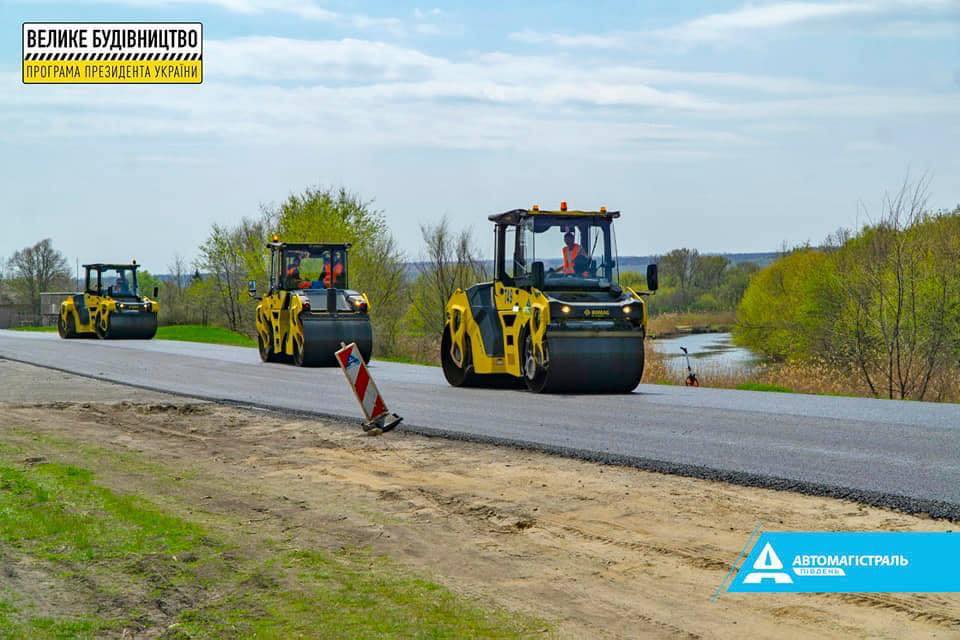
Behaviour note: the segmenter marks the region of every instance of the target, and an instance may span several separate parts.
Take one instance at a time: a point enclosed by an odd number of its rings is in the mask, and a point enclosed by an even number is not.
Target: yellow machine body
[[[70,296],[61,303],[58,319],[58,333],[64,338],[97,337],[103,339],[153,339],[157,329],[160,305],[154,292],[153,298],[140,295],[136,276],[139,266],[135,262],[128,264],[111,264],[99,263],[83,265],[85,272],[85,290]],[[104,282],[109,277],[116,277],[115,284]]]
[[[369,316],[370,304],[367,295],[347,288],[347,244],[313,243],[284,243],[278,241],[268,244],[271,254],[270,262],[269,289],[260,299],[256,312],[256,325],[261,359],[266,362],[290,361],[299,366],[336,366],[334,352],[344,344],[355,342],[365,360],[369,361],[372,354],[372,329]],[[339,272],[330,261],[332,255],[340,258]],[[255,295],[255,283],[251,283],[251,294]]]
[[[446,320],[441,345],[441,359],[447,381],[454,386],[483,386],[524,385],[534,391],[595,392],[628,392],[638,385],[643,371],[643,346],[647,325],[646,295],[616,286],[611,223],[620,213],[601,211],[560,211],[516,210],[490,217],[498,225],[494,280],[455,291],[446,304]],[[588,261],[579,274],[563,274],[560,264],[545,278],[544,267],[532,250],[534,233],[546,235],[554,226],[563,230],[576,229],[578,224],[589,240],[590,229],[596,229],[594,243],[604,242],[606,255]],[[656,266],[652,264],[647,275],[656,289]],[[506,230],[518,229],[512,247]],[[505,266],[510,259],[515,264],[512,275]],[[528,229],[527,238],[518,238],[523,227]]]

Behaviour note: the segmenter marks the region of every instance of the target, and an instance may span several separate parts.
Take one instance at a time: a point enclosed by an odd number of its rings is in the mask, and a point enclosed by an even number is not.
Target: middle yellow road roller
[[[347,285],[348,267],[347,256],[350,245],[345,243],[284,243],[276,235],[268,245],[270,253],[269,290],[261,297],[256,313],[256,325],[260,357],[265,362],[291,360],[298,366],[336,366],[335,352],[345,343],[355,343],[364,359],[369,362],[373,346],[372,328],[369,315],[370,303],[366,294],[349,289]],[[250,295],[256,297],[256,281],[250,281]]]
[[[496,229],[494,280],[455,291],[447,303],[441,346],[441,363],[446,380],[453,386],[499,386],[519,383],[536,392],[591,393],[628,393],[637,387],[643,374],[647,313],[645,297],[658,289],[657,264],[647,265],[647,292],[620,287],[614,224],[621,213],[604,208],[594,211],[570,210],[564,201],[558,210],[516,209],[489,216]]]

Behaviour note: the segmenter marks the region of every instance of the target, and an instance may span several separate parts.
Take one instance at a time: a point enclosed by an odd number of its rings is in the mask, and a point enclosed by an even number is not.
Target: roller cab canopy
[[[532,286],[547,291],[574,291],[593,292],[599,295],[619,294],[619,271],[613,221],[620,217],[620,211],[596,210],[568,210],[563,202],[559,210],[542,210],[537,207],[511,210],[488,216],[496,226],[495,279],[509,286],[526,287]],[[542,280],[536,275],[542,269]]]
[[[91,263],[81,265],[85,270],[85,291],[92,295],[109,295],[115,298],[139,298],[137,271],[141,266],[134,261],[128,263]]]
[[[348,289],[348,253],[351,243],[298,243],[273,241],[266,245],[271,251],[270,285],[272,290],[316,290],[329,288]]]
[[[608,211],[604,208],[596,211],[580,210],[542,210],[538,208],[532,209],[516,209],[496,214],[492,214],[487,218],[491,221],[500,224],[516,225],[523,219],[528,217],[547,216],[561,216],[573,218],[584,217],[601,217],[612,220],[620,217],[620,211]]]

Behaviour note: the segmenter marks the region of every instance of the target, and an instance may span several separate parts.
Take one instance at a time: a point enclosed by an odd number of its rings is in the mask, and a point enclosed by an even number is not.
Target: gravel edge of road
[[[726,483],[735,485],[796,493],[845,500],[913,515],[925,515],[935,519],[960,522],[960,505],[946,502],[795,480],[747,472],[724,470],[703,466],[669,462],[655,459],[586,450],[498,437],[466,433],[425,426],[404,423],[400,431],[417,435],[471,443],[502,446],[602,464],[630,467],[652,472]],[[268,411],[282,415],[319,418],[360,425],[362,421],[354,416],[299,410],[276,406],[165,390],[154,387],[124,382],[109,378],[36,363],[7,356],[0,356],[0,361],[5,360],[52,370],[71,375],[176,396],[211,402],[227,406]]]

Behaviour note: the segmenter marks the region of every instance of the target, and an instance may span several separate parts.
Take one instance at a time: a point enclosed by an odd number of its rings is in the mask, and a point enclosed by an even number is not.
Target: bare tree
[[[692,279],[695,286],[701,289],[710,290],[718,289],[722,283],[724,275],[730,264],[729,260],[723,256],[715,255],[698,255],[694,261]]]
[[[40,293],[45,291],[68,287],[71,277],[68,262],[62,253],[53,248],[51,239],[48,238],[14,253],[8,264],[11,273],[10,284],[16,297],[21,304],[28,305],[32,313],[39,319],[41,310]]]
[[[438,334],[442,331],[445,320],[445,307],[448,300],[457,288],[465,288],[486,276],[484,265],[475,248],[470,228],[457,233],[452,230],[448,219],[445,215],[440,221],[434,224],[420,225],[425,248],[422,260],[418,267],[419,273],[412,300],[412,304],[424,332]]]
[[[190,276],[186,261],[178,252],[167,267],[170,278],[163,284],[161,292],[162,299],[161,312],[166,322],[177,323],[189,321],[185,303],[185,291],[187,287],[187,280]]]
[[[659,263],[665,277],[674,280],[684,294],[691,288],[696,272],[699,255],[698,251],[685,248],[672,250],[659,258]]]
[[[245,289],[247,270],[243,250],[245,245],[244,228],[229,229],[214,223],[209,237],[200,248],[200,256],[197,262],[197,268],[209,274],[213,290],[217,297],[217,306],[227,327],[234,331],[240,331],[244,318],[244,306],[241,296]]]
[[[925,176],[914,183],[907,177],[896,194],[885,196],[882,218],[848,245],[851,250],[840,252],[840,269],[842,286],[847,299],[846,320],[852,339],[857,368],[872,393],[890,398],[924,398],[929,390],[932,377],[950,358],[950,335],[958,292],[956,242],[950,232],[931,232],[930,225],[948,225],[952,221],[940,219],[927,213],[929,179]]]
[[[373,306],[371,318],[374,326],[378,354],[389,355],[396,353],[400,323],[407,301],[407,272],[403,255],[397,247],[396,242],[391,234],[385,232],[377,235],[366,242],[362,252],[358,251],[351,256],[350,270],[352,274],[351,287],[367,293]]]

